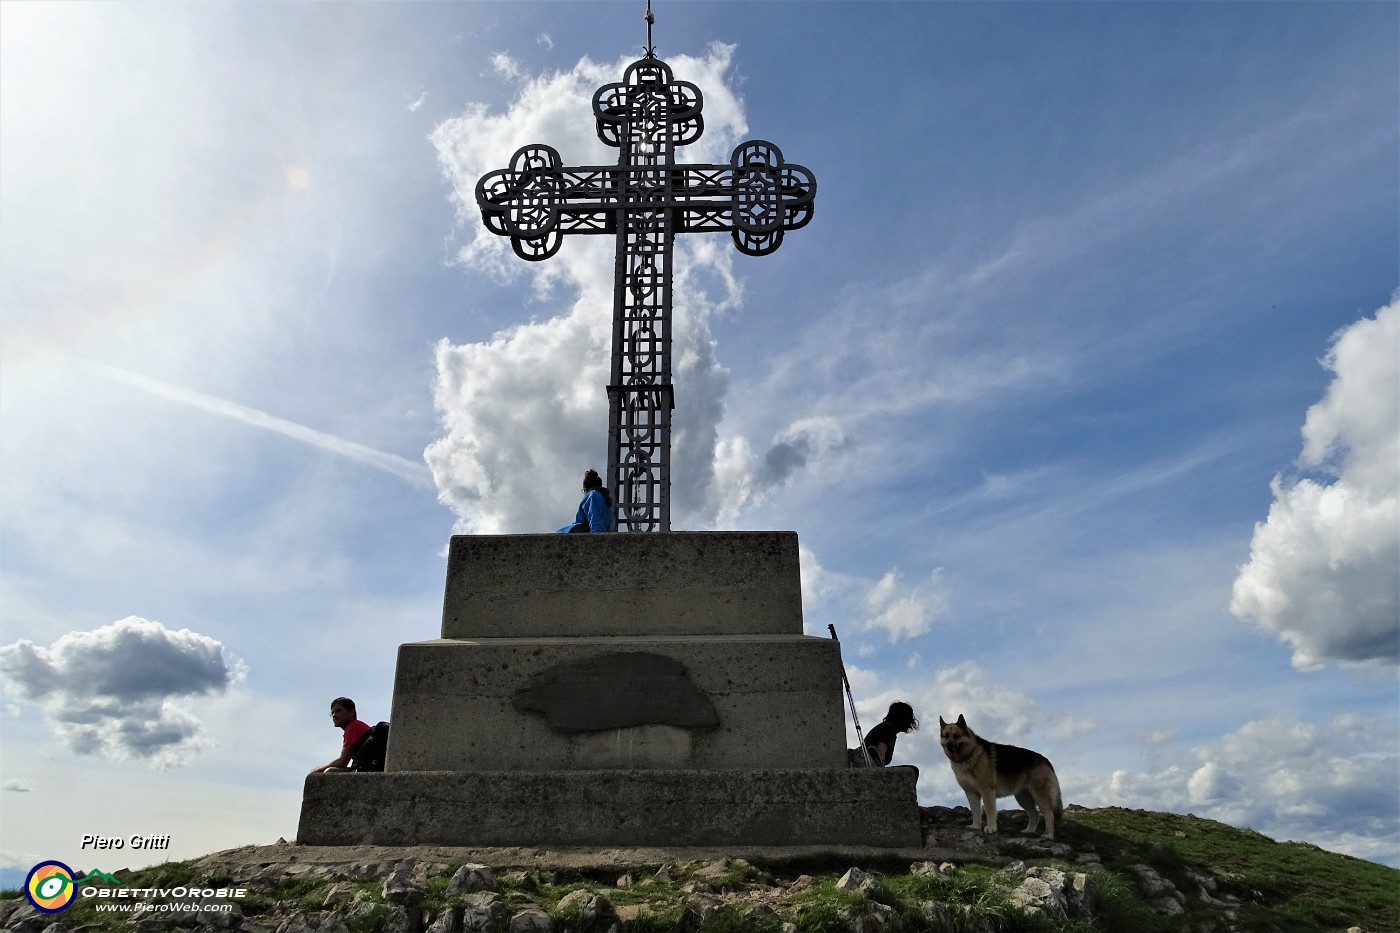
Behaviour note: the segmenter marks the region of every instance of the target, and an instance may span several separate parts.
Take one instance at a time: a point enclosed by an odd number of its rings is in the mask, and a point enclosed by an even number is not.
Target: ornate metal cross
[[[542,144],[524,146],[513,155],[508,168],[487,173],[477,182],[476,197],[487,230],[510,238],[515,254],[531,262],[546,259],[558,252],[566,233],[615,235],[616,257],[607,481],[618,505],[619,531],[670,531],[670,426],[674,402],[671,361],[672,251],[677,232],[729,231],[740,252],[759,257],[779,248],[785,231],[804,227],[812,217],[816,185],[814,175],[805,167],[785,162],[779,147],[759,139],[739,144],[727,164],[676,165],[675,147],[695,142],[703,133],[702,94],[694,84],[677,80],[649,46],[645,57],[627,67],[623,81],[598,88],[592,102],[599,139],[620,151],[617,166],[564,167],[556,149]]]

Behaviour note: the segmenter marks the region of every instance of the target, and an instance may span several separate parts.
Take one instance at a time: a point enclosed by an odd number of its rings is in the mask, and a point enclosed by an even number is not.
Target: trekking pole
[[[841,665],[842,678],[850,709],[857,735],[857,740],[867,767],[875,767],[869,749],[865,744],[856,709],[850,684],[844,668],[844,664],[842,660]],[[839,642],[834,625],[829,623],[828,628],[832,638],[838,645],[839,652]]]

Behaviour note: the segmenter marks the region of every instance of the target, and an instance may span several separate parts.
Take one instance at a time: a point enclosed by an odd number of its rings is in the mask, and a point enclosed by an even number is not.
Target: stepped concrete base
[[[918,847],[921,843],[914,772],[896,769],[753,770],[506,772],[408,772],[313,774],[306,778],[297,842],[303,845],[590,846],[736,846],[863,845],[890,848]]]

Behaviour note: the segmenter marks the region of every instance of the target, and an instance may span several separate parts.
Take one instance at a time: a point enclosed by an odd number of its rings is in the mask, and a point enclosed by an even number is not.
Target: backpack
[[[353,752],[351,770],[357,772],[384,772],[390,723],[381,721],[372,727],[360,741]]]

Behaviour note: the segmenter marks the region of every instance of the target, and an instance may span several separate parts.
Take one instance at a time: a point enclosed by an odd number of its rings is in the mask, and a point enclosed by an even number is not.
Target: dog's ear
[[[957,725],[962,728],[967,728],[964,714],[960,714],[957,721]]]
[[[944,727],[948,725],[941,715],[940,716],[940,727]]]

